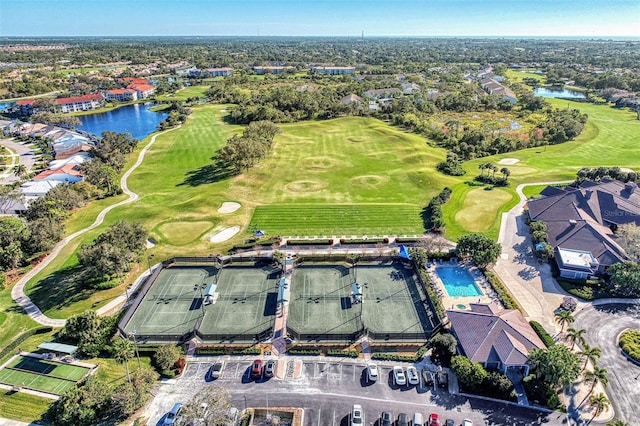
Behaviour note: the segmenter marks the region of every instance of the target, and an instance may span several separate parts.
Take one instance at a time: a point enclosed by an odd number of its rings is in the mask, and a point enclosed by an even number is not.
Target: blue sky
[[[360,0],[62,0],[0,0],[0,36],[131,36],[135,35],[152,36],[191,35],[214,36],[246,35],[279,36],[359,36],[363,29],[368,36],[536,36],[640,37],[640,0]]]

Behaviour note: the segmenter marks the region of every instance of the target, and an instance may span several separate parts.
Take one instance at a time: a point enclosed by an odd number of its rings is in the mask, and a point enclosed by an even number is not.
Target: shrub
[[[413,355],[402,355],[390,353],[372,353],[372,359],[405,362],[417,362],[421,360],[427,352],[428,348],[426,347],[422,347]]]
[[[321,354],[323,352],[319,349],[315,349],[311,348],[307,349],[301,348],[292,348],[287,351],[288,354],[293,355],[312,355],[317,356]]]
[[[232,352],[232,354],[247,355],[258,355],[262,353],[261,349],[257,347],[247,347],[249,348],[235,349]]]
[[[552,346],[556,343],[553,339],[543,327],[541,324],[535,321],[530,321],[529,323],[540,338],[545,344],[548,347]]]
[[[165,370],[169,370],[173,367],[180,356],[180,352],[179,348],[175,345],[163,345],[157,350],[153,357],[154,364],[160,372]]]
[[[175,362],[173,367],[176,372],[176,374],[180,375],[183,371],[186,365],[186,359],[182,357],[175,361]]]
[[[319,245],[332,245],[333,243],[333,239],[323,239],[319,240],[287,240],[287,246],[298,246]]]
[[[620,336],[619,344],[625,354],[636,361],[640,362],[640,330],[627,330]]]
[[[223,355],[227,354],[227,350],[225,348],[203,347],[199,347],[197,348],[196,349],[196,354],[199,355]]]
[[[430,279],[426,272],[421,268],[419,270],[421,278],[425,284],[425,288],[429,298],[432,302],[439,318],[444,318],[446,312],[441,297],[439,297],[433,287],[433,284]]]
[[[519,305],[508,290],[502,283],[498,277],[494,273],[490,271],[486,271],[485,274],[491,285],[498,295],[499,298],[504,305],[508,309],[513,309],[522,311]]]
[[[555,391],[552,387],[541,380],[538,380],[535,375],[530,374],[522,381],[529,401],[535,404],[548,407],[552,409],[559,408],[560,404]]]
[[[354,350],[347,350],[331,349],[327,351],[326,355],[328,356],[341,357],[358,358],[359,354],[359,352]]]

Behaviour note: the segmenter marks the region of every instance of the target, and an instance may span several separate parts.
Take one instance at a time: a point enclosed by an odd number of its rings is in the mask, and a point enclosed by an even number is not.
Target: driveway
[[[540,264],[533,252],[529,230],[526,224],[523,209],[526,199],[522,191],[524,185],[519,185],[516,190],[520,198],[519,204],[508,212],[503,214],[498,242],[502,245],[502,254],[494,268],[496,273],[515,297],[525,311],[527,319],[539,322],[549,331],[556,329],[553,312],[562,302],[563,297],[567,295],[552,276],[549,264]]]
[[[592,346],[599,347],[602,351],[602,355],[598,361],[599,365],[608,370],[609,383],[607,391],[617,418],[632,424],[638,424],[637,420],[640,416],[640,409],[638,405],[640,398],[640,367],[627,359],[622,353],[617,343],[617,337],[626,328],[640,329],[640,304],[616,304],[612,303],[586,307],[575,316],[574,328],[587,330],[584,336],[587,343]]]
[[[365,415],[366,424],[373,424],[384,410],[391,411],[396,417],[401,411],[411,415],[415,412],[421,412],[425,417],[432,412],[438,413],[443,419],[452,418],[460,425],[464,418],[470,418],[475,424],[504,425],[528,425],[535,424],[562,425],[564,417],[555,413],[547,415],[531,409],[478,399],[452,395],[444,390],[427,386],[423,383],[408,387],[397,387],[392,384],[391,375],[392,363],[382,362],[378,363],[382,379],[372,385],[364,379],[364,363],[353,360],[341,362],[337,359],[314,357],[307,358],[281,357],[279,369],[295,358],[302,361],[300,378],[287,379],[285,373],[271,379],[249,380],[248,372],[253,359],[247,357],[219,357],[206,361],[190,363],[182,377],[174,383],[162,385],[144,414],[150,426],[161,424],[165,414],[176,402],[185,402],[206,386],[222,386],[229,390],[233,404],[241,410],[248,407],[298,407],[304,409],[304,426],[346,425],[348,414],[354,404],[362,404]],[[213,360],[223,361],[225,365],[221,377],[213,382],[205,382],[204,377]]]
[[[0,139],[0,144],[8,148],[13,154],[13,155],[8,158],[7,164],[9,167],[4,173],[0,174],[0,184],[10,184],[20,179],[14,175],[12,171],[13,166],[20,164],[26,165],[27,173],[31,171],[36,160],[36,157],[28,146],[15,142],[12,140]]]

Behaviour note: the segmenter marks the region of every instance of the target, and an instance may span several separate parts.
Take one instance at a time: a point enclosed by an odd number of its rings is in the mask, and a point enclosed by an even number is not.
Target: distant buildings
[[[253,68],[254,72],[259,75],[269,74],[278,75],[290,71],[294,70],[294,66],[258,66]]]
[[[72,112],[87,111],[99,108],[104,106],[105,98],[103,94],[99,93],[97,94],[89,94],[81,96],[64,98],[59,98],[54,100],[55,110],[58,113],[67,113]]]
[[[508,88],[504,86],[493,78],[485,78],[480,81],[481,86],[488,94],[498,96],[514,105],[517,103],[517,98],[513,91]]]
[[[356,67],[334,66],[310,66],[310,72],[325,75],[349,75],[354,73]]]

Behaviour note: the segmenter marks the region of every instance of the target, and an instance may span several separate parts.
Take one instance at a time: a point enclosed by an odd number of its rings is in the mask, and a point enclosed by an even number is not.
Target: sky
[[[640,38],[640,0],[0,0],[0,36],[269,36],[360,36],[362,31],[368,36],[457,36],[462,37],[485,36],[576,37],[613,37]]]

